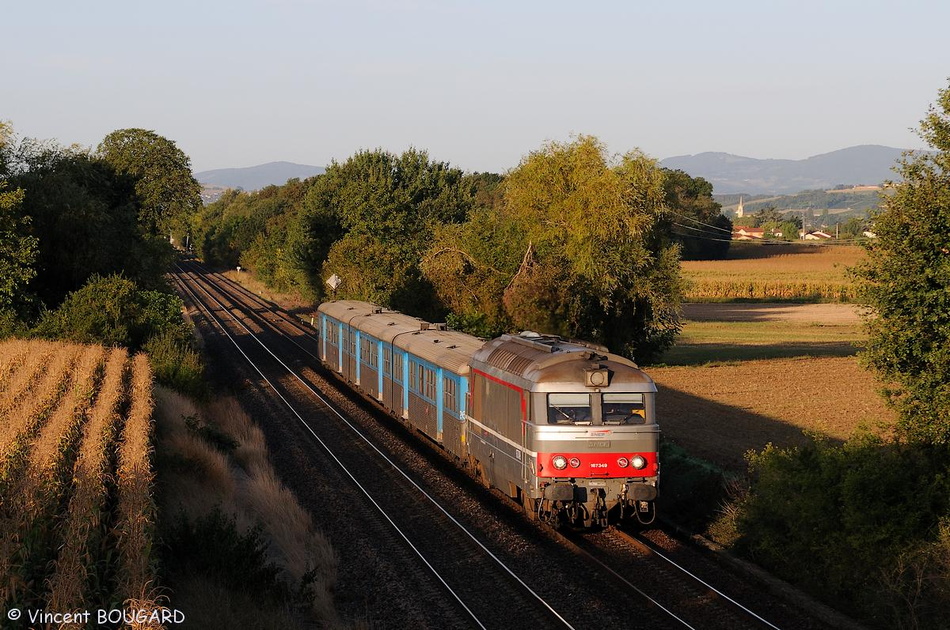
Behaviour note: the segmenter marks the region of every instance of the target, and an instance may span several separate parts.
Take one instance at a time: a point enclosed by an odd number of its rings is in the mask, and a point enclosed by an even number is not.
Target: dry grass
[[[173,493],[166,490],[163,494],[168,500],[161,505],[161,512],[171,515],[182,509],[190,519],[194,519],[220,506],[233,516],[237,510],[233,509],[236,485],[228,457],[220,451],[212,447],[188,428],[185,418],[198,418],[199,412],[195,404],[187,398],[164,388],[157,388],[156,393],[157,404],[156,411],[159,439],[159,448],[164,457],[176,460],[177,466],[163,471],[163,486],[177,488]]]
[[[681,267],[684,277],[691,283],[685,298],[692,301],[734,299],[839,301],[847,303],[856,297],[855,287],[847,274],[847,269],[864,259],[864,249],[856,246],[830,246],[795,244],[783,245],[732,245],[729,259],[718,261],[683,261]]]
[[[242,285],[248,290],[268,301],[281,305],[285,310],[294,311],[305,311],[309,309],[316,313],[316,305],[294,293],[283,293],[272,289],[260,280],[252,273],[245,270],[238,272],[233,270],[222,273],[228,279]]]
[[[312,579],[307,588],[313,616],[325,627],[340,627],[331,592],[336,579],[337,556],[327,539],[315,529],[309,514],[301,507],[296,498],[279,480],[269,462],[264,435],[234,399],[217,400],[199,411],[190,401],[175,393],[159,389],[159,414],[162,453],[176,461],[179,469],[199,474],[166,474],[162,513],[173,514],[183,509],[191,520],[219,509],[234,517],[238,526],[245,532],[259,523],[270,543],[271,559],[285,570],[290,584],[296,588],[306,579]],[[192,426],[206,426],[235,440],[236,446],[227,456],[187,426],[184,418],[194,418]],[[213,585],[194,583],[188,589],[212,590],[225,600],[231,597]],[[209,484],[209,473],[215,480]]]

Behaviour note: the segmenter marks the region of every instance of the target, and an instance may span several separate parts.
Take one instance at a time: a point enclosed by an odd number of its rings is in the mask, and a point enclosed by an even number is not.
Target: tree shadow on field
[[[820,325],[860,325],[862,309],[854,304],[836,303],[815,304],[793,301],[754,301],[750,302],[689,302],[682,305],[683,315],[686,320],[697,322],[753,322],[770,321],[778,323],[784,322],[793,325],[801,326],[805,324]]]
[[[706,363],[806,357],[842,357],[853,356],[860,352],[861,347],[851,342],[822,342],[785,342],[773,344],[753,344],[739,345],[732,343],[715,343],[681,344],[667,350],[661,358],[663,364],[671,366],[701,365]]]
[[[810,442],[801,428],[778,420],[733,406],[729,406],[668,387],[660,387],[657,396],[657,418],[663,437],[685,450],[692,456],[712,463],[732,472],[744,472],[747,467],[744,455],[751,450],[759,451],[769,443],[782,447],[802,446]],[[829,439],[829,443],[841,444],[840,440]],[[814,407],[814,413],[820,413],[820,408]]]
[[[812,254],[823,253],[825,246],[818,244],[792,243],[760,243],[751,242],[747,243],[732,243],[725,260],[738,260],[761,259],[793,254]]]

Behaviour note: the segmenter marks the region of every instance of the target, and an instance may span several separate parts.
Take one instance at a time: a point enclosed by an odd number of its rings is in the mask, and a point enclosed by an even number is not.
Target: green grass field
[[[856,354],[866,337],[859,324],[827,324],[812,322],[793,324],[787,321],[687,321],[675,346],[662,356],[661,363],[668,365],[701,365],[710,363],[811,356],[816,357],[849,356]]]

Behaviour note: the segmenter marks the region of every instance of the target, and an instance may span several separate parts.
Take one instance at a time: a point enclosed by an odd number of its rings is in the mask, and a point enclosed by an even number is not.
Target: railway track
[[[771,621],[745,607],[723,589],[713,589],[707,579],[736,581],[721,575],[699,579],[680,576],[672,561],[614,530],[566,539],[519,516],[511,503],[487,493],[443,458],[431,458],[433,448],[394,422],[358,403],[350,392],[337,389],[317,363],[313,331],[302,322],[227,279],[189,261],[173,276],[184,298],[199,309],[207,325],[215,328],[216,351],[230,356],[229,369],[243,369],[256,392],[253,403],[264,409],[269,444],[274,441],[278,467],[341,552],[342,583],[362,591],[343,594],[343,605],[380,627],[505,627],[814,628],[824,627],[772,601],[765,607],[780,621]],[[762,594],[742,592],[762,606]],[[366,571],[365,558],[371,558],[375,570]]]
[[[485,628],[501,627],[498,612],[469,596],[463,580],[458,579],[457,557],[444,553],[444,545],[448,544],[477,561],[479,574],[496,582],[510,577],[515,583],[509,593],[506,609],[516,609],[516,623],[554,627],[573,627],[543,599],[509,569],[407,475],[395,485],[402,485],[402,493],[379,480],[387,481],[400,469],[308,382],[278,356],[260,337],[266,330],[261,326],[265,321],[279,329],[300,327],[286,318],[260,312],[257,317],[248,317],[237,308],[224,303],[227,296],[193,274],[178,274],[179,287],[227,337],[251,367],[282,402],[290,414],[337,466],[339,470],[365,502],[364,507],[378,513],[379,522],[389,525],[376,540],[377,545],[386,548],[401,548],[419,561],[411,563],[407,578],[424,582],[434,580],[440,585],[445,600],[458,609],[455,615],[441,617],[451,625]],[[362,449],[346,449],[343,444],[326,439],[326,431],[320,431],[319,420],[340,421],[377,456],[372,462],[387,470],[374,474],[368,470],[366,458],[355,458],[353,452]],[[285,378],[268,375],[257,348],[243,346],[238,337],[256,344],[291,376],[317,403],[318,415],[303,405]],[[435,512],[418,500],[403,502],[398,512],[389,504],[393,496],[415,490],[436,508]],[[445,604],[432,607],[444,615]],[[292,341],[297,348],[305,349],[298,341]]]

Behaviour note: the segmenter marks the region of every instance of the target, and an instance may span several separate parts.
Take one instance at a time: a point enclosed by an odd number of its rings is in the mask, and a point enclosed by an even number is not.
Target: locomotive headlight
[[[552,463],[555,468],[559,470],[564,470],[568,464],[568,459],[561,455],[557,455],[552,458]]]
[[[643,457],[639,455],[635,455],[631,460],[632,466],[636,469],[640,470],[646,467],[648,461]]]
[[[619,457],[617,461],[618,466],[621,468],[625,468],[630,464],[629,460],[625,457]]]
[[[569,461],[571,467],[573,468],[577,468],[579,467],[581,463],[580,459],[576,457],[572,457]]]

